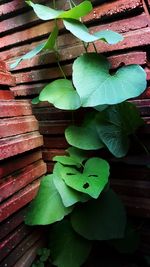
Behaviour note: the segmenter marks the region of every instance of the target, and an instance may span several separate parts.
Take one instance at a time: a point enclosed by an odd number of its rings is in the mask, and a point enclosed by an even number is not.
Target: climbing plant
[[[52,50],[56,55],[56,60],[61,71],[63,78],[55,80],[45,86],[37,98],[32,100],[34,104],[40,101],[47,101],[59,109],[74,111],[80,108],[85,108],[85,117],[81,124],[77,125],[73,123],[65,130],[65,136],[67,141],[70,146],[67,150],[65,156],[54,156],[55,163],[53,173],[45,176],[42,180],[37,196],[32,202],[27,213],[25,222],[29,225],[44,225],[53,224],[50,231],[50,244],[49,242],[50,253],[53,264],[59,267],[79,267],[85,262],[92,248],[93,240],[110,240],[113,245],[117,248],[117,240],[119,239],[120,244],[129,232],[127,223],[125,210],[121,201],[116,194],[110,187],[109,178],[111,171],[109,164],[106,160],[97,156],[89,157],[89,150],[93,151],[98,150],[100,155],[101,149],[109,150],[114,156],[119,158],[125,156],[128,152],[130,144],[130,136],[135,134],[136,129],[143,124],[136,106],[126,100],[139,96],[146,89],[146,75],[143,69],[138,65],[123,66],[116,71],[112,73],[110,64],[106,57],[96,52],[95,41],[105,42],[111,45],[119,42],[123,40],[123,36],[115,32],[108,30],[93,33],[92,35],[82,21],[82,17],[91,12],[93,7],[90,1],[84,1],[77,6],[73,1],[69,1],[70,5],[70,9],[66,11],[57,9],[54,1],[54,9],[40,4],[36,4],[31,1],[26,1],[40,19],[45,21],[50,20],[54,20],[54,27],[46,42],[41,43],[31,51],[14,62],[10,67],[14,68],[23,60],[32,58],[43,50]],[[65,28],[84,43],[85,52],[74,61],[72,68],[72,80],[67,78],[60,65],[57,44],[57,39],[59,32],[58,20],[62,20]],[[89,43],[93,44],[94,52],[88,52]]]

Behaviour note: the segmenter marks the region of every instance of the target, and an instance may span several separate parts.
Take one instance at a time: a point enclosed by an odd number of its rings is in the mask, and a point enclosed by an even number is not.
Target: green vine
[[[98,157],[89,157],[88,150],[98,150],[101,155],[101,149],[107,150],[116,157],[124,157],[128,152],[130,145],[130,136],[135,134],[135,132],[143,123],[136,106],[126,100],[140,95],[146,89],[146,75],[143,69],[138,65],[133,65],[121,67],[112,76],[110,73],[110,65],[107,59],[98,53],[94,42],[97,41],[105,42],[111,45],[122,41],[123,37],[118,33],[108,30],[103,31],[90,34],[87,27],[81,22],[81,18],[92,11],[92,5],[90,1],[84,1],[80,4],[76,6],[74,2],[69,0],[70,10],[66,11],[56,9],[55,1],[53,1],[53,9],[43,5],[35,4],[31,1],[26,1],[27,4],[32,7],[37,16],[43,20],[55,20],[54,28],[47,41],[39,45],[11,65],[12,68],[16,67],[22,60],[31,58],[43,50],[52,50],[56,55],[56,61],[63,77],[52,82],[45,87],[41,92],[38,98],[34,99],[33,103],[40,101],[47,101],[54,105],[56,108],[73,111],[81,107],[85,108],[91,108],[91,111],[86,112],[85,118],[80,126],[71,125],[66,129],[65,134],[66,139],[70,146],[66,152],[67,155],[54,157],[55,162],[53,173],[45,176],[41,182],[40,188],[36,197],[32,202],[26,216],[26,223],[29,225],[46,225],[53,224],[51,229],[49,246],[50,250],[50,254],[53,264],[59,267],[80,267],[86,260],[92,248],[93,240],[110,241],[117,248],[117,240],[119,240],[119,248],[123,240],[132,238],[133,231],[129,231],[129,227],[126,221],[126,215],[124,207],[122,203],[116,194],[110,187],[109,178],[111,170],[109,164],[105,159]],[[60,64],[58,50],[56,44],[59,29],[57,23],[59,19],[63,20],[65,28],[82,41],[85,49],[85,53],[77,58],[73,64],[72,81],[67,78]],[[88,53],[88,44],[93,43],[94,53]]]

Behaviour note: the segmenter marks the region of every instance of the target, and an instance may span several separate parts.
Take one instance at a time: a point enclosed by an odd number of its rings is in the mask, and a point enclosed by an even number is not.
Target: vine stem
[[[84,41],[82,41],[86,54],[88,51],[87,47]]]
[[[98,53],[96,46],[94,42],[92,42],[95,52]]]
[[[72,2],[73,1],[69,0],[70,9],[72,9],[73,5],[72,7]]]
[[[53,0],[53,7],[55,10],[56,6],[56,2],[57,1]]]
[[[61,66],[59,59],[59,54],[57,49],[57,47],[55,51],[54,49],[55,53],[57,62],[57,64],[61,73],[65,80],[66,79],[67,79],[65,74]]]

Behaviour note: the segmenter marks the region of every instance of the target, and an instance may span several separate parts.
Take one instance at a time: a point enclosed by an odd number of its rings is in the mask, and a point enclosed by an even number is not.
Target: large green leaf
[[[90,34],[88,29],[84,24],[79,21],[72,19],[66,19],[64,20],[63,21],[65,26],[67,30],[68,30],[74,35],[81,40],[88,43],[91,42],[98,41],[96,40],[101,40],[110,44],[115,44],[123,40],[123,36],[113,31],[109,30],[104,30],[99,32],[93,33],[95,34]]]
[[[99,137],[96,129],[95,116],[97,113],[93,112],[92,113],[88,113],[88,115],[85,119],[83,124],[79,127],[80,126],[70,126],[66,129],[65,134],[66,139],[69,144],[78,148],[88,150],[94,150],[102,148],[104,146]]]
[[[92,106],[91,107],[100,105],[109,104],[116,104],[124,101],[127,99],[135,97],[141,94],[145,90],[146,86],[146,74],[144,70],[138,65],[132,65],[121,67],[117,72],[112,75],[109,72],[109,63],[105,57],[96,53],[89,53],[81,56],[74,61],[73,68],[73,82],[76,89],[81,99],[82,105],[84,107]]]
[[[61,164],[57,163],[58,164],[55,164],[53,175],[53,180],[56,187],[61,197],[63,203],[65,207],[69,207],[78,202],[84,202],[88,200],[87,196],[86,195],[75,190],[67,186],[64,181],[61,177],[62,177],[61,173],[63,168],[64,168]]]
[[[47,85],[46,86],[41,92],[39,96],[39,100],[42,101],[47,101],[51,103],[56,107],[60,109],[67,110],[73,110],[78,109],[81,105],[80,98],[78,94],[75,90],[70,80],[64,79],[59,79],[57,80],[56,80]]]
[[[69,156],[55,156],[53,159],[53,160],[61,163],[61,164],[68,165],[74,165],[78,167],[81,167],[82,163],[87,157],[84,151],[76,148],[75,147],[71,147],[66,150],[69,154]]]
[[[75,208],[72,214],[71,219],[72,225],[75,231],[84,237],[90,240],[105,240],[121,238],[124,236],[125,229],[126,223],[126,215],[123,204],[119,199],[117,195],[110,189],[102,195],[96,200],[92,200],[79,207]]]
[[[55,44],[58,34],[58,28],[56,25],[53,30],[49,36],[47,40],[47,41],[37,45],[34,49],[24,55],[16,60],[14,63],[10,64],[10,68],[16,68],[19,63],[23,60],[30,59],[37,55],[39,53],[43,50],[52,50],[54,48]]]
[[[58,223],[53,226],[52,226],[50,234],[50,248],[52,260],[53,264],[60,267],[79,267],[84,263],[88,256],[91,250],[92,244],[91,242],[78,235],[72,228],[70,222],[66,220],[62,220],[64,221]]]
[[[34,10],[34,11],[39,18],[43,20],[49,20],[63,18],[61,19],[65,18],[70,19],[68,18],[74,19],[78,19],[83,16],[84,16],[90,12],[92,11],[92,3],[91,5],[90,1],[85,1],[78,5],[79,6],[74,7],[71,9],[67,11],[60,10],[56,10],[46,6],[39,4],[35,4],[31,1],[26,1],[27,4],[31,6]]]
[[[80,192],[82,192],[89,195],[94,198],[98,198],[98,197],[108,182],[109,172],[109,165],[105,160],[98,158],[90,158],[85,164],[84,168],[83,173],[79,172],[77,169],[70,167],[60,166],[60,174],[62,178],[68,186]]]
[[[112,154],[113,154],[117,157],[122,157],[126,155],[128,151],[129,147],[129,139],[128,135],[134,133],[137,128],[143,124],[143,120],[141,118],[138,110],[134,104],[126,102],[117,105],[111,106],[102,112],[98,114],[97,115],[97,121],[96,125],[98,134],[103,143],[105,144]]]
[[[27,213],[25,221],[27,225],[45,225],[54,223],[54,222],[62,220],[64,217],[66,215],[72,211],[72,208],[65,208],[63,204],[60,196],[57,190],[53,181],[53,175],[46,175],[41,182],[40,188],[36,197],[32,202]]]

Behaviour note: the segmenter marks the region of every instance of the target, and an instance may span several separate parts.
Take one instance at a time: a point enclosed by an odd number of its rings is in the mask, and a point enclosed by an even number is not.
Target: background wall
[[[58,68],[54,54],[50,52],[45,52],[29,60],[23,61],[12,73],[16,78],[16,84],[9,84],[9,97],[5,90],[5,97],[0,95],[3,100],[0,104],[0,116],[5,119],[0,121],[1,138],[0,143],[2,148],[1,155],[2,193],[4,188],[11,193],[7,193],[2,200],[1,208],[2,212],[3,229],[7,228],[7,231],[2,230],[2,245],[3,253],[1,266],[8,264],[7,266],[20,266],[16,263],[23,254],[17,253],[24,245],[29,235],[26,231],[26,227],[22,224],[24,211],[24,206],[34,197],[39,185],[39,179],[46,171],[45,165],[41,158],[46,162],[48,171],[51,172],[53,165],[52,159],[54,155],[61,155],[68,146],[64,138],[64,130],[71,122],[71,115],[67,112],[58,110],[46,103],[42,103],[31,108],[30,100],[40,92],[43,86],[55,78],[59,78],[62,74]],[[138,106],[145,121],[146,125],[139,134],[141,135],[145,144],[150,148],[149,136],[150,132],[150,32],[150,0],[114,0],[112,1],[92,1],[95,9],[84,20],[92,32],[105,29],[110,29],[119,32],[124,36],[124,40],[120,43],[116,45],[108,45],[101,42],[96,43],[97,50],[107,56],[111,63],[113,70],[124,64],[139,64],[145,69],[147,74],[148,86],[146,92],[139,98],[133,101]],[[150,231],[149,227],[150,211],[150,170],[143,165],[150,163],[150,157],[146,156],[142,150],[136,152],[132,152],[131,156],[126,157],[118,162],[113,162],[112,175],[112,183],[115,189],[120,195],[127,207],[129,214],[136,219],[139,224],[142,222],[141,226],[142,237],[141,250],[150,253]],[[15,59],[29,51],[38,43],[43,42],[48,36],[53,27],[53,22],[44,22],[38,19],[29,7],[25,4],[23,0],[0,0],[0,60],[6,61],[9,71],[9,65]],[[73,59],[85,51],[80,41],[64,30],[63,25],[59,22],[60,34],[58,42],[61,64],[63,69],[68,77],[71,75],[71,67]],[[35,255],[35,253],[31,253],[31,247],[40,237],[32,231],[30,230],[34,240],[28,251],[29,255]],[[58,8],[68,8],[67,1],[63,1],[57,0],[56,3]],[[19,181],[19,185],[12,190],[12,186],[14,179]],[[42,150],[38,148],[43,144],[41,135],[43,135],[44,143]],[[47,3],[50,1],[33,1],[39,3]],[[89,45],[89,51],[94,51],[93,46]],[[77,111],[74,116],[78,119],[80,116]],[[12,228],[7,226],[12,224]],[[20,231],[25,234],[19,234]],[[0,89],[4,89],[4,85]],[[18,255],[15,259],[14,255]]]

